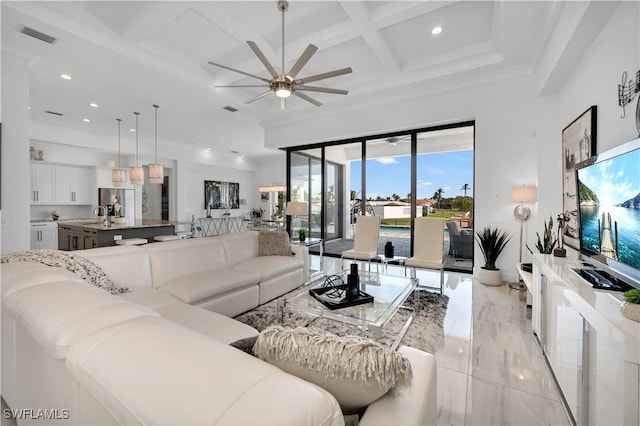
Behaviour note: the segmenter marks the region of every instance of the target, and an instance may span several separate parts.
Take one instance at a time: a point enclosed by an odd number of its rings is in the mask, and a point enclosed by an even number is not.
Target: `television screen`
[[[580,227],[580,252],[591,258],[636,281],[640,273],[640,139],[620,146],[581,163],[577,167],[577,187]]]

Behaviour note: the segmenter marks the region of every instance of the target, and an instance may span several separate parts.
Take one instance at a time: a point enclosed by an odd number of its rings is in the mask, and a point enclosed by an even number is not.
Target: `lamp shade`
[[[131,184],[136,185],[143,185],[144,183],[144,168],[140,166],[132,166],[129,168],[130,172],[130,180]]]
[[[164,181],[164,172],[162,164],[153,164],[153,163],[148,165],[149,173],[149,183],[154,184],[162,184]]]
[[[267,186],[259,186],[259,192],[262,193],[278,192],[282,192],[286,191],[286,187],[282,185],[269,185]]]
[[[287,215],[296,216],[306,215],[308,214],[308,210],[307,203],[305,202],[288,202],[285,214]]]
[[[533,202],[537,201],[537,186],[527,186],[521,185],[523,186],[515,186],[512,188],[511,197],[512,201],[523,203],[524,202]]]
[[[121,187],[126,185],[127,182],[126,171],[125,169],[113,169],[112,172],[112,182],[113,186],[117,187]]]

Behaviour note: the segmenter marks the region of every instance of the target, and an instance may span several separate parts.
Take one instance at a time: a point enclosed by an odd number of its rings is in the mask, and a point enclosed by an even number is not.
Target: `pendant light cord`
[[[136,168],[138,165],[138,125],[138,121],[139,113],[138,112],[134,112],[134,113],[136,120],[136,149],[135,162]]]
[[[116,120],[118,123],[118,169],[121,169],[121,123],[122,119],[117,118]]]
[[[158,163],[157,156],[157,122],[158,122],[157,118],[158,110],[159,106],[154,104],[153,106],[155,110],[155,161],[156,165]]]

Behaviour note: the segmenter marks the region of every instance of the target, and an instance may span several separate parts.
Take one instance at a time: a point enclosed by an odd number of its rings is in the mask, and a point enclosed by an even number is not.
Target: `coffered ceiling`
[[[535,71],[566,3],[554,1],[290,1],[285,17],[285,69],[289,69],[310,42],[320,48],[298,75],[302,77],[351,66],[353,73],[313,83],[317,86],[348,89],[348,96],[306,92],[324,105],[318,107],[292,96],[283,111],[274,93],[250,104],[244,102],[265,91],[261,88],[215,88],[214,85],[255,84],[257,80],[207,64],[212,61],[267,78],[268,72],[245,42],[253,40],[280,73],[281,64],[281,14],[275,1],[84,1],[2,2],[2,50],[30,60],[30,118],[34,128],[55,132],[108,138],[114,136],[116,117],[124,118],[125,127],[133,127],[133,111],[140,112],[140,133],[153,134],[153,104],[160,104],[160,144],[199,148],[209,147],[216,152],[237,151],[254,157],[272,152],[263,147],[263,128],[309,118],[339,108],[356,108],[382,96],[389,100],[465,85],[472,85]],[[52,45],[20,32],[24,25],[57,39]],[[432,36],[433,27],[440,26],[442,33]],[[71,81],[59,78],[62,73],[72,76]],[[225,110],[226,105],[236,109],[236,113]]]

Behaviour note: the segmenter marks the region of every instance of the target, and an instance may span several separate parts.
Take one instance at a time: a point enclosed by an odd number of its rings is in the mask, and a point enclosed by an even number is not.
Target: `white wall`
[[[602,152],[639,136],[635,126],[634,114],[639,94],[626,109],[626,117],[621,119],[622,109],[618,106],[617,85],[621,83],[622,72],[626,70],[630,79],[640,68],[640,2],[623,2],[611,18],[580,63],[558,94],[539,98],[537,102],[538,132],[536,139],[536,155],[540,164],[538,214],[533,219],[534,227],[541,232],[544,222],[551,214],[555,222],[558,213],[562,211],[561,139],[562,129],[592,105],[598,105],[597,127],[597,151]],[[574,251],[568,247],[567,251]]]
[[[0,250],[2,254],[16,251],[29,249],[30,244],[29,231],[29,206],[30,182],[28,124],[29,120],[28,111],[29,104],[28,65],[26,61],[2,50],[1,74],[2,78],[0,119],[2,123],[1,172],[2,189],[1,220],[1,246]]]

